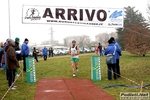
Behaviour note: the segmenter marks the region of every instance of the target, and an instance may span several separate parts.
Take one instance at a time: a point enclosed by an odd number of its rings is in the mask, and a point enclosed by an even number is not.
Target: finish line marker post
[[[94,81],[101,81],[101,75],[100,62],[100,56],[92,56],[91,61],[91,79]]]
[[[36,78],[35,65],[34,57],[27,57],[26,60],[26,77],[27,83],[30,83],[31,84],[36,82]]]

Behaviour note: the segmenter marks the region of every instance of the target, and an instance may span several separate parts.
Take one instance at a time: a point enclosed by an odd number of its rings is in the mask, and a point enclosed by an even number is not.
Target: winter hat
[[[29,41],[26,37],[24,41]]]
[[[17,36],[15,39],[15,42],[20,40]]]
[[[14,44],[15,41],[12,39],[8,39],[5,41],[9,44]]]

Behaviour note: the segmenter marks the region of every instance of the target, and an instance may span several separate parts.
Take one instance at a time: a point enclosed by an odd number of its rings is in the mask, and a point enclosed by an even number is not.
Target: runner
[[[75,67],[77,72],[78,70],[78,66],[79,56],[78,56],[80,52],[79,53],[79,49],[76,45],[76,41],[74,40],[72,41],[72,45],[69,50],[69,54],[71,55],[70,61],[71,59],[71,64],[73,75],[74,78],[76,76],[74,68],[75,70]]]

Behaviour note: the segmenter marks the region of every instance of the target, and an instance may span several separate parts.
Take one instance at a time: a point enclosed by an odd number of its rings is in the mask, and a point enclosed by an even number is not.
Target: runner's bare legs
[[[71,62],[72,72],[75,73],[74,67],[75,69],[75,64],[72,60]]]

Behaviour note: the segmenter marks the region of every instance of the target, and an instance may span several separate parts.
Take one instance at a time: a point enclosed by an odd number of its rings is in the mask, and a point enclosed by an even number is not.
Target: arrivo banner
[[[22,10],[23,8],[22,17],[22,23],[27,24],[59,24],[76,25],[86,25],[104,27],[123,27],[123,9],[115,8],[116,9],[112,8],[106,9],[107,8],[82,7],[61,7],[47,6],[33,5],[35,6],[27,5],[23,5]]]

